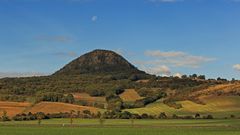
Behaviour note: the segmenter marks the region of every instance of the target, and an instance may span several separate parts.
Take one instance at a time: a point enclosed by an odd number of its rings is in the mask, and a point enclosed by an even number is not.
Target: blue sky
[[[96,49],[105,49],[117,51],[139,68],[148,72],[161,75],[173,75],[177,73],[186,74],[204,74],[210,78],[222,77],[230,79],[235,78],[240,79],[240,52],[240,0],[0,0],[0,76],[20,76],[26,74],[51,74],[72,60],[89,51]]]

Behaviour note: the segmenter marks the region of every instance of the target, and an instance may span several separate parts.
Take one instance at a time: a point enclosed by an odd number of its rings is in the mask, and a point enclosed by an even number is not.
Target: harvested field
[[[105,97],[93,97],[86,93],[73,93],[74,98],[77,100],[85,101],[90,102],[92,102],[105,103],[106,101]]]
[[[144,98],[142,97],[133,89],[126,89],[125,92],[124,91],[121,95],[120,93],[120,97],[123,101],[127,102],[131,102]]]
[[[27,108],[31,106],[31,104],[26,102],[14,102],[0,101],[0,113],[1,115],[2,111],[6,111],[8,116],[12,117],[16,115],[17,114],[21,113]]]
[[[190,97],[196,97],[204,95],[211,95],[216,94],[214,95],[222,93],[223,95],[224,93],[227,94],[233,92],[240,92],[240,84],[238,83],[233,83],[235,84],[230,83],[228,84],[223,84],[212,86],[206,89],[201,90],[194,92],[191,94],[190,93]]]
[[[91,111],[93,113],[97,113],[98,111],[98,109],[93,107],[89,107],[76,105],[64,103],[52,102],[42,102],[40,103],[39,103],[35,105],[31,108],[28,110],[26,110],[26,112],[30,112],[34,113],[39,112],[43,112],[47,114],[48,113],[53,114],[51,113],[70,112],[71,110],[78,111],[88,110]]]

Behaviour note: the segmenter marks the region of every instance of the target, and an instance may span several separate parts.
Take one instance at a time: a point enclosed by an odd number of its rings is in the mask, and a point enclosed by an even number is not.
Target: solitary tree
[[[10,121],[9,116],[8,118],[7,113],[4,109],[3,113],[2,118],[1,116],[2,121]]]
[[[188,76],[193,79],[195,79],[199,76],[197,74],[193,74],[193,75]]]
[[[103,115],[100,113],[99,122],[101,127],[102,126],[103,126],[105,121]]]
[[[162,119],[167,119],[167,114],[166,116],[165,112],[161,112],[163,113],[160,113],[159,118]]]
[[[174,119],[178,119],[179,117],[175,114],[173,114],[172,117]]]
[[[195,115],[196,120],[197,119],[200,118],[200,114],[198,113],[196,114]]]
[[[199,74],[198,79],[205,80],[206,79],[205,75],[200,75]]]
[[[187,79],[188,78],[187,75],[182,75],[182,79]]]
[[[77,111],[77,117],[80,118],[81,116],[81,112],[79,111]]]
[[[206,119],[213,119],[213,116],[211,115],[207,115]]]
[[[74,112],[76,111],[72,110],[70,112],[70,123],[72,126],[73,122]]]
[[[42,120],[45,116],[45,114],[41,112],[38,112],[36,115],[38,121],[38,125],[41,125]]]
[[[233,115],[230,115],[230,118],[235,118],[235,115],[231,114]]]
[[[74,96],[72,94],[68,94],[65,98],[66,98],[65,101],[67,103],[71,103],[71,104],[75,102]]]
[[[237,80],[235,78],[232,78],[231,83],[233,83]]]

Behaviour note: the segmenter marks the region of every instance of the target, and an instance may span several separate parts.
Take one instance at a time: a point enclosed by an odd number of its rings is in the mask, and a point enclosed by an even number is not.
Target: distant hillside
[[[240,96],[207,96],[200,99],[206,104],[198,104],[194,102],[187,100],[186,100],[175,102],[183,107],[179,109],[177,109],[169,106],[161,102],[157,102],[150,104],[145,107],[141,108],[129,109],[125,111],[127,111],[133,112],[131,113],[143,114],[145,113],[153,115],[159,115],[159,113],[164,112],[166,113],[168,117],[172,117],[174,114],[180,116],[193,116],[197,113],[201,114],[202,115],[206,115],[210,114],[214,116],[215,118],[219,118],[230,117],[230,115],[234,115],[238,117],[240,116],[240,106],[239,104],[240,100]]]
[[[224,79],[211,79],[207,80],[204,75],[186,75],[181,78],[177,77],[164,77],[146,74],[145,72],[139,70],[120,55],[112,51],[104,50],[94,50],[74,60],[52,75],[48,76],[36,77],[12,78],[6,78],[0,79],[0,101],[5,101],[0,103],[0,111],[7,110],[11,116],[15,112],[19,113],[27,109],[32,112],[42,111],[46,112],[56,113],[62,110],[67,111],[74,109],[79,111],[88,108],[93,112],[99,110],[110,110],[114,112],[120,112],[124,110],[140,114],[146,113],[151,114],[158,114],[163,111],[171,115],[173,114],[184,115],[194,114],[198,112],[206,114],[209,113],[221,116],[220,114],[227,110],[227,115],[234,114],[239,116],[239,107],[236,103],[239,101],[240,89],[240,82],[235,80],[231,81]],[[14,107],[14,103],[9,101],[28,103],[23,105],[18,103]],[[216,104],[223,99],[225,103],[229,102],[229,104]],[[110,118],[116,118],[113,114]],[[30,104],[34,106],[29,107]],[[224,106],[226,109],[222,109]],[[212,109],[213,111],[207,111]]]
[[[31,100],[36,100],[35,97],[38,98],[44,95],[42,93],[49,93],[57,96],[61,95],[61,98],[63,98],[63,94],[78,92],[84,92],[89,94],[92,96],[102,96],[111,94],[115,94],[120,89],[127,88],[131,88],[137,80],[142,79],[148,79],[152,77],[152,75],[147,74],[144,72],[139,70],[124,58],[118,54],[112,51],[106,50],[95,50],[85,54],[74,60],[52,75],[48,76],[36,77],[8,78],[0,79],[0,100],[20,101]]]
[[[55,73],[54,75],[70,75],[89,74],[93,74],[97,73],[100,74],[100,73],[104,74],[123,73],[129,74],[133,73],[138,74],[144,74],[144,72],[139,70],[131,64],[128,61],[118,54],[112,51],[106,50],[95,50],[93,51],[83,55],[80,57],[74,60],[68,64],[60,70]]]

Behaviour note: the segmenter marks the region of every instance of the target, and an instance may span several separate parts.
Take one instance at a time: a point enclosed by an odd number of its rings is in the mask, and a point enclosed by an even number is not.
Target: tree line
[[[185,116],[173,114],[174,115],[169,116],[164,112],[160,112],[159,115],[152,115],[145,113],[141,114],[137,114],[126,111],[117,112],[113,111],[107,111],[103,113],[97,112],[99,113],[92,113],[88,110],[80,111],[76,111],[72,110],[69,112],[64,112],[50,114],[46,114],[42,112],[33,113],[29,112],[30,113],[24,113],[18,114],[15,116],[11,118],[8,116],[6,111],[3,111],[1,118],[0,116],[0,121],[12,121],[10,120],[17,121],[25,121],[38,120],[39,123],[41,123],[41,120],[45,119],[60,118],[68,118],[72,119],[74,118],[93,119],[140,119],[214,119],[214,116],[210,114],[208,115],[202,115],[199,113],[194,114],[196,115],[185,115]],[[237,118],[235,115],[231,115],[227,118]]]

